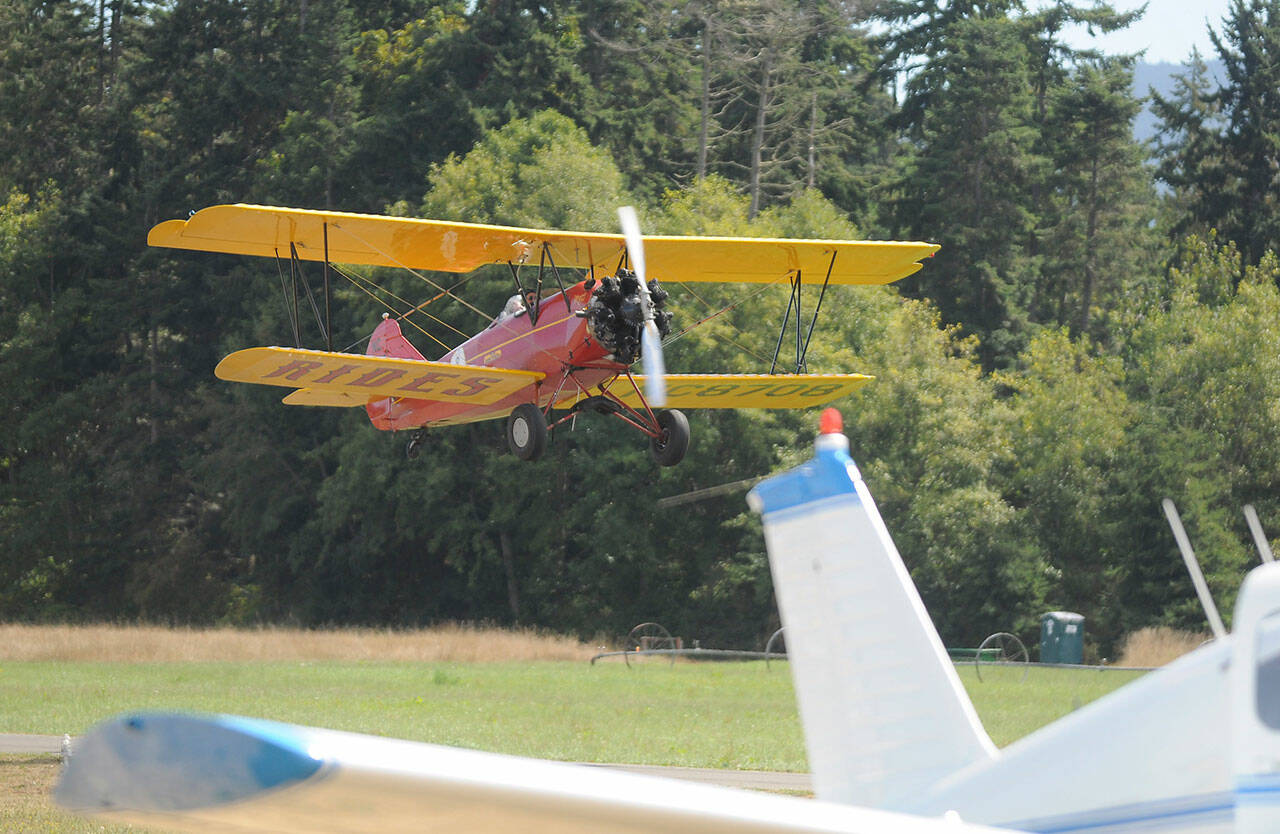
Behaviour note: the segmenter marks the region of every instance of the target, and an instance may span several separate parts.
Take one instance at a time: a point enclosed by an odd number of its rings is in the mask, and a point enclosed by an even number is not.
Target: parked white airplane
[[[762,515],[818,800],[766,795],[568,765],[233,717],[162,714],[127,716],[100,726],[78,743],[55,796],[66,807],[112,819],[188,831],[283,832],[447,831],[590,832],[832,832],[974,834],[991,828],[1049,832],[1280,832],[1280,565],[1267,565],[1252,572],[1239,596],[1234,633],[999,751],[980,723],[840,434],[838,413],[829,412],[812,461],[757,485],[747,500]]]
[[[929,815],[953,811],[967,821],[1041,832],[1280,832],[1280,565],[1266,564],[1249,574],[1238,600],[1233,633],[998,751],[981,726],[852,459],[844,435],[834,432],[819,436],[816,458],[798,469],[759,484],[748,499],[762,514],[817,796],[827,800]]]

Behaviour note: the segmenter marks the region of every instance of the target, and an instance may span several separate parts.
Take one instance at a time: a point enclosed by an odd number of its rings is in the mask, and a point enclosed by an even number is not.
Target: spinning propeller
[[[663,407],[666,401],[665,367],[660,336],[654,317],[654,311],[645,272],[643,244],[639,223],[634,207],[624,206],[617,209],[625,242],[629,262],[638,279],[642,313],[644,322],[641,337],[641,350],[642,366],[645,377],[645,397],[653,407]]]

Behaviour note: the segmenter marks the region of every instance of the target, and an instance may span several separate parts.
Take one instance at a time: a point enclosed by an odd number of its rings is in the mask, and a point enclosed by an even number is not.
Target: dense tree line
[[[1212,41],[1227,74],[1217,85],[1194,54],[1174,96],[1152,100],[1163,130],[1151,148],[1132,139],[1134,58],[1069,48],[1061,32],[1074,23],[1108,32],[1133,21],[1103,5],[1027,8],[1012,0],[888,0],[867,6],[827,0],[559,0],[553,1],[367,0],[13,0],[0,8],[0,374],[0,617],[32,619],[140,619],[191,623],[413,624],[442,619],[487,620],[610,635],[652,618],[705,644],[746,645],[766,637],[777,619],[759,525],[737,495],[658,511],[658,497],[771,472],[806,455],[814,415],[757,411],[696,413],[691,457],[678,469],[658,471],[635,436],[604,419],[581,419],[533,466],[505,456],[499,423],[438,430],[419,461],[403,460],[403,439],[371,430],[361,413],[283,407],[276,392],[218,383],[209,370],[230,349],[291,340],[273,264],[147,249],[146,229],[215,202],[258,202],[533,226],[613,230],[617,204],[639,203],[646,228],[660,233],[928,239],[943,250],[898,287],[831,291],[809,352],[810,371],[869,371],[878,380],[842,403],[855,455],[947,641],[960,645],[1009,628],[1029,634],[1043,610],[1078,609],[1103,653],[1127,630],[1156,622],[1198,628],[1201,617],[1156,505],[1167,494],[1181,505],[1224,609],[1253,557],[1238,508],[1251,501],[1273,528],[1280,524],[1280,264],[1277,259],[1280,146],[1280,0],[1234,0]],[[678,370],[766,371],[787,298],[727,284],[674,296],[681,326],[717,314],[670,345],[669,364]],[[484,324],[473,310],[439,304],[408,333],[428,355]],[[336,293],[335,345],[359,348],[383,310],[352,284]],[[510,279],[482,271],[466,287],[477,308],[496,313]],[[374,270],[363,277],[415,300],[435,291],[414,276]]]

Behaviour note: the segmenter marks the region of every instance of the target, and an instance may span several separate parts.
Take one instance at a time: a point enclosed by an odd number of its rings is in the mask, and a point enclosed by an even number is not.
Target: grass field
[[[630,669],[619,661],[534,661],[432,662],[337,659],[309,660],[295,659],[172,661],[0,660],[0,732],[79,734],[103,718],[135,709],[178,709],[238,713],[299,723],[566,761],[620,762],[745,769],[803,771],[807,769],[790,676],[785,663],[649,663]],[[959,671],[992,738],[1001,746],[1136,677],[1134,673],[1032,668],[1024,681],[1020,670],[984,669],[984,681],[977,680],[970,665],[962,665]],[[46,797],[58,765],[49,757],[0,758],[0,831],[65,833],[114,830],[66,817],[49,808]]]
[[[784,665],[769,673],[763,664],[690,664],[634,669],[622,665],[554,662],[469,664],[416,664],[369,662],[214,663],[129,664],[4,663],[0,668],[0,732],[80,733],[101,718],[133,709],[182,709],[236,713],[317,726],[561,760],[610,761],[751,769],[802,770],[805,764],[790,682]]]

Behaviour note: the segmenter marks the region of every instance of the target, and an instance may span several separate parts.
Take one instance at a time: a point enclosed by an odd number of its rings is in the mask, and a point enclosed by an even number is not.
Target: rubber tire
[[[507,440],[510,451],[521,460],[534,461],[541,457],[546,447],[548,431],[546,421],[541,409],[530,403],[524,403],[515,407],[509,416],[507,423]]]
[[[676,465],[682,461],[686,454],[690,441],[690,430],[688,420],[680,410],[671,409],[660,411],[655,415],[663,436],[650,439],[650,451],[655,461],[662,466],[667,467]]]

